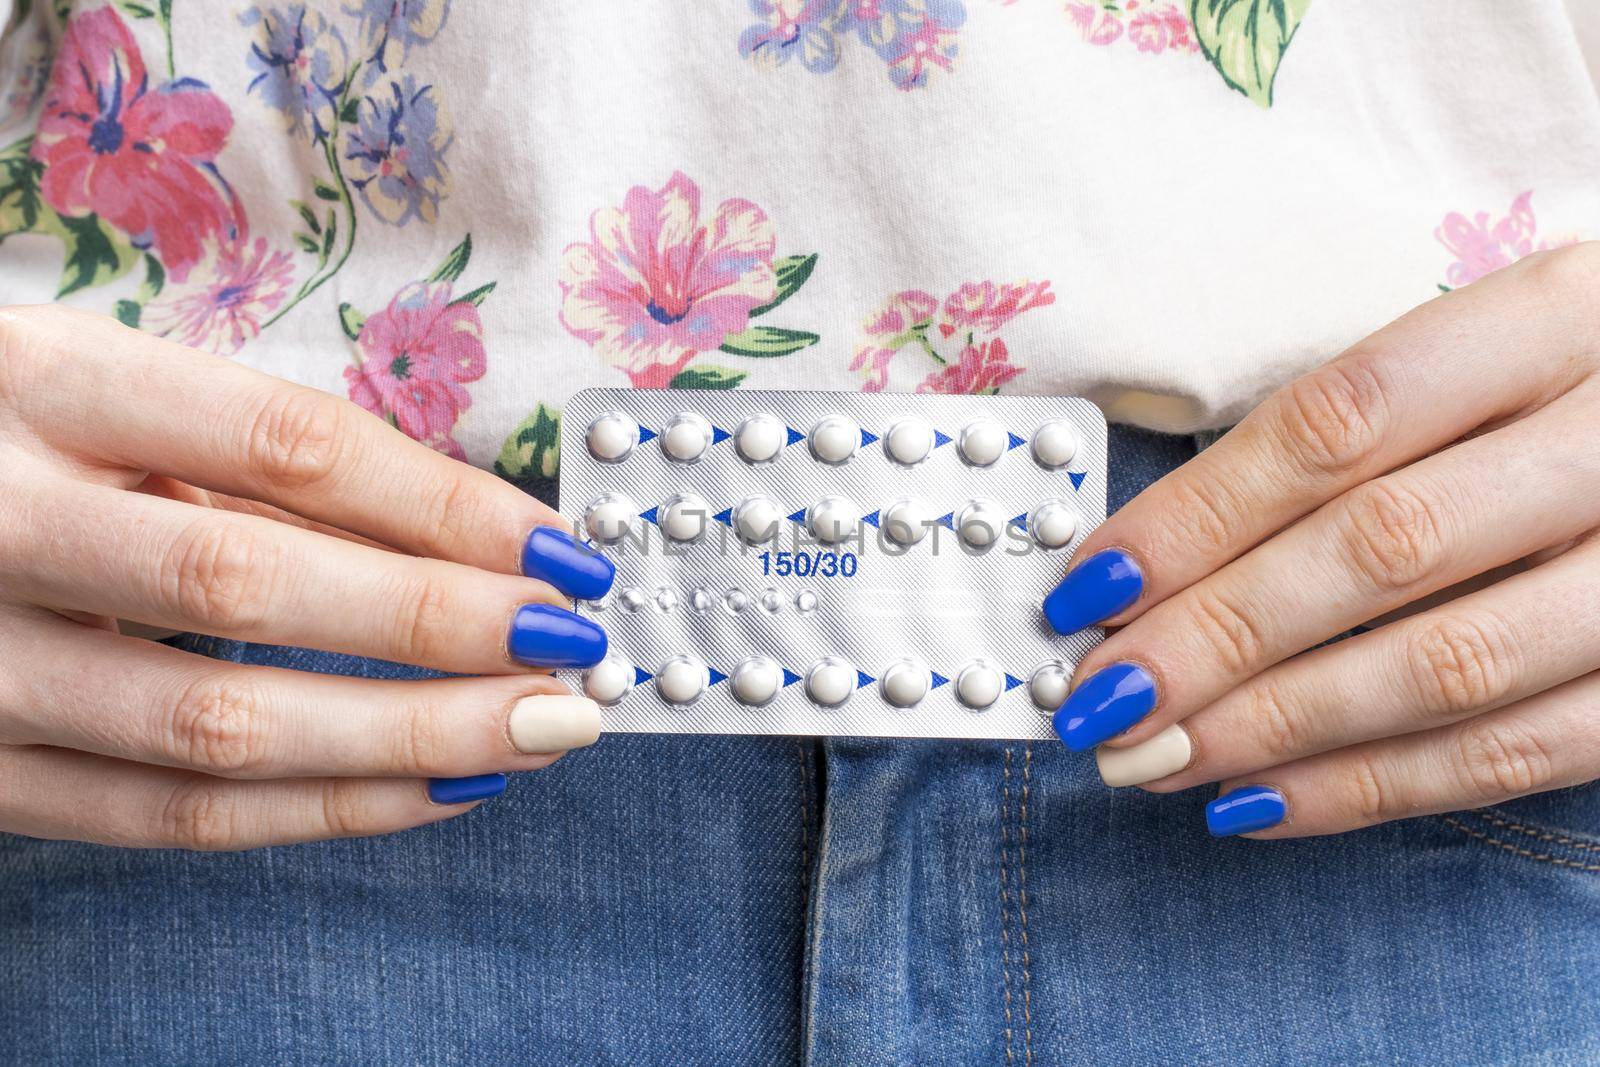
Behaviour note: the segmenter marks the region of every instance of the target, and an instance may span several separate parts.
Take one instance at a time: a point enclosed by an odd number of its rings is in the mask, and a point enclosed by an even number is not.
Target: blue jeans
[[[1208,838],[1200,815],[1209,790],[1164,797],[1102,787],[1089,758],[1046,744],[614,735],[514,784],[505,796],[460,819],[388,837],[219,854],[122,850],[0,835],[0,1062],[287,1063],[500,1060],[541,1064],[684,1064],[1447,1063],[1600,1062],[1600,791],[1591,785],[1474,813],[1414,820],[1338,837],[1272,844]],[[1193,441],[1116,431],[1113,448],[1115,503],[1193,454]],[[346,657],[192,637],[189,647],[220,658],[377,676],[421,673]]]

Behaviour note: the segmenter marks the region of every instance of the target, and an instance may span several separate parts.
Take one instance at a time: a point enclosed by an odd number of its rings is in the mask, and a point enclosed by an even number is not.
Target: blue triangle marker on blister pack
[[[1080,488],[1087,476],[1087,472],[1068,471],[1068,476],[1075,491]]]
[[[804,522],[805,519],[806,509],[802,508],[788,516],[788,519],[795,522]]]
[[[862,521],[866,524],[874,528],[879,528],[880,518],[880,510],[876,510],[862,517]]]
[[[857,684],[858,688],[864,688],[875,683],[876,679],[862,671],[857,670]]]
[[[806,435],[790,427],[786,427],[787,435],[786,445],[792,445],[805,439]]]
[[[783,686],[786,687],[800,681],[802,677],[786,668],[782,668]]]
[[[657,433],[641,425],[639,428],[639,443],[643,444],[658,437]]]
[[[658,524],[658,506],[654,506],[649,509],[641,513],[640,517],[651,524]]]
[[[862,428],[861,433],[861,444],[863,448],[879,440],[879,437]]]
[[[1014,449],[1027,443],[1025,439],[1013,433],[1008,432],[1008,450]]]
[[[709,677],[709,685],[713,686],[722,681],[726,680],[727,676],[714,668],[708,667]]]
[[[937,524],[949,529],[953,529],[953,511],[941,517],[936,520]]]
[[[725,525],[731,525],[731,520],[732,508],[730,507],[720,512],[713,516],[714,520],[722,523]]]
[[[936,448],[951,443],[953,438],[936,429],[934,432],[934,447]]]
[[[1010,520],[1010,523],[1016,525],[1026,532],[1027,528],[1027,513],[1022,513]]]
[[[1005,690],[1008,691],[1022,685],[1023,681],[1007,673],[1005,676]]]
[[[937,688],[948,683],[949,679],[935,671],[930,671],[931,679],[931,684],[930,688]]]
[[[728,439],[732,436],[729,432],[713,425],[712,430],[712,444],[717,444]]]
[[[641,668],[635,667],[635,672],[634,685],[643,685],[652,680],[653,676]]]

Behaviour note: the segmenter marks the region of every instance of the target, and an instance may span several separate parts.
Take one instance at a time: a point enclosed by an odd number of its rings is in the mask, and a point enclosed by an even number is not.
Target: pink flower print
[[[1531,203],[1532,189],[1520,194],[1513,202],[1507,215],[1491,224],[1489,212],[1477,212],[1471,220],[1457,212],[1448,213],[1435,231],[1436,238],[1457,258],[1446,270],[1446,280],[1452,288],[1468,284],[1533,252],[1575,243],[1575,238],[1568,237],[1536,241],[1537,225]]]
[[[776,290],[773,226],[759,206],[742,199],[724,200],[705,224],[700,221],[700,190],[691,179],[676,171],[660,190],[633,186],[620,208],[603,208],[591,216],[590,240],[569,245],[563,253],[560,282],[563,295],[561,321],[569,332],[592,346],[603,362],[625,372],[637,388],[664,388],[697,353],[719,348],[725,338],[746,328],[751,312],[773,300]]]
[[[293,283],[292,261],[288,252],[271,249],[265,239],[235,238],[218,247],[202,269],[192,274],[186,282],[170,284],[144,307],[140,321],[146,331],[224,356],[231,356],[260,334],[263,320],[281,305]]]
[[[964,284],[945,300],[939,330],[945,338],[961,330],[994,333],[1022,312],[1054,303],[1055,294],[1049,291],[1049,282],[1026,282],[997,284],[991,281]]]
[[[994,394],[1002,386],[1022,373],[1022,368],[1010,363],[1008,350],[1002,338],[994,338],[986,343],[965,346],[958,362],[932,374],[917,387],[916,393],[971,394]]]
[[[1141,4],[1139,0],[1129,0],[1125,8],[1131,16],[1127,25],[1128,38],[1141,52],[1158,53],[1168,50],[1181,51],[1196,51],[1198,46],[1191,33],[1191,25],[1187,16],[1171,3],[1155,5]]]
[[[468,299],[453,300],[451,282],[414,282],[398,292],[385,309],[367,318],[357,339],[358,365],[344,369],[350,399],[369,411],[391,420],[404,434],[457,459],[465,459],[464,451],[451,435],[460,414],[471,406],[471,397],[463,384],[481,379],[486,369],[484,331],[477,306]]]
[[[1073,0],[1065,5],[1068,16],[1088,43],[1099,46],[1110,45],[1121,37],[1124,29],[1119,10],[1106,7],[1096,0]]]
[[[205,253],[207,240],[226,233],[234,223],[230,200],[213,164],[232,127],[229,108],[201,82],[182,77],[151,90],[143,60],[125,23],[109,5],[70,19],[45,100],[32,155],[44,168],[40,192],[56,211],[68,217],[94,213],[130,237],[136,246],[152,248],[170,277],[181,282]]]
[[[919,326],[927,326],[938,306],[938,300],[927,292],[919,290],[906,290],[892,296],[884,308],[870,316],[863,326],[869,335],[897,335]]]

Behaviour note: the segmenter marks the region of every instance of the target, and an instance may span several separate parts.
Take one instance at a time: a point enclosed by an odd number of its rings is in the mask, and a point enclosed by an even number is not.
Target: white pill
[[[638,442],[638,426],[633,420],[617,412],[609,412],[600,416],[591,423],[587,432],[587,445],[592,455],[604,462],[618,462],[627,456]]]
[[[969,423],[961,431],[957,442],[962,458],[974,466],[988,466],[996,463],[1007,448],[1007,434],[1003,427],[992,419],[983,418]]]
[[[1054,711],[1067,699],[1070,683],[1070,675],[1060,664],[1046,664],[1035,671],[1029,680],[1029,693],[1033,701],[1039,708]]]
[[[657,610],[663,613],[671,613],[679,608],[680,600],[678,593],[670,587],[663,586],[656,589],[653,600]]]
[[[659,525],[666,537],[679,543],[697,541],[703,534],[711,512],[706,500],[694,493],[685,493],[673,497],[663,504],[658,512]]]
[[[842,497],[825,497],[810,508],[807,517],[808,528],[816,539],[825,543],[836,543],[850,539],[856,533],[859,510],[852,500]]]
[[[856,679],[854,669],[848,662],[835,658],[829,657],[818,661],[808,670],[805,682],[807,696],[815,703],[829,707],[839,706],[853,693]]]
[[[982,499],[969,501],[959,512],[956,518],[956,529],[962,541],[971,548],[986,548],[999,539],[1007,521],[1005,514],[994,502]]]
[[[647,601],[644,591],[636,587],[630,587],[623,590],[617,598],[623,609],[629,612],[637,612],[643,609]]]
[[[911,499],[901,499],[892,503],[881,511],[880,526],[889,540],[899,545],[912,545],[918,543],[926,536],[929,527],[927,511],[919,504]]]
[[[663,699],[672,704],[688,704],[697,699],[705,690],[709,677],[705,663],[694,657],[680,654],[663,663],[656,675],[657,690]]]
[[[901,659],[888,667],[881,677],[880,688],[885,701],[897,707],[910,707],[921,701],[929,690],[931,680],[927,667],[908,659]]]
[[[712,426],[703,416],[689,412],[683,412],[671,419],[660,436],[662,450],[669,459],[680,462],[692,462],[699,459],[710,445],[712,436]]]
[[[635,675],[632,665],[621,656],[610,655],[588,670],[583,677],[585,691],[590,698],[602,704],[616,704],[631,690]]]
[[[619,494],[608,493],[596,498],[585,511],[585,525],[591,537],[603,543],[613,543],[619,541],[626,535],[639,514],[639,509],[633,501]]]
[[[759,413],[748,417],[740,424],[735,433],[735,448],[740,457],[750,463],[765,463],[775,459],[785,445],[786,428],[774,415]]]
[[[957,698],[966,706],[976,709],[987,708],[995,702],[1003,690],[1004,679],[1000,671],[986,663],[972,663],[962,669],[956,680]]]
[[[813,590],[802,590],[796,594],[794,600],[795,608],[801,615],[808,615],[815,612],[819,604],[819,598]]]
[[[1078,520],[1077,510],[1065,501],[1051,499],[1038,506],[1029,518],[1029,529],[1036,542],[1046,548],[1060,548],[1069,543],[1077,532]]]
[[[907,417],[899,420],[893,424],[885,437],[885,449],[890,458],[901,464],[912,465],[925,460],[934,447],[934,432],[930,423],[920,417]]]
[[[751,544],[760,544],[770,540],[778,534],[784,517],[783,513],[775,502],[770,497],[758,495],[746,498],[736,505],[733,516],[735,529],[741,540]]]
[[[1032,442],[1032,451],[1037,462],[1046,467],[1057,468],[1065,465],[1073,459],[1079,447],[1079,436],[1071,424],[1061,420],[1044,423],[1035,433]]]
[[[861,437],[859,426],[844,416],[835,414],[825,417],[812,428],[809,437],[809,446],[814,456],[823,462],[833,464],[843,463],[853,455],[859,445]]]
[[[759,706],[769,703],[776,695],[781,687],[782,677],[779,665],[767,657],[752,657],[741,662],[732,672],[731,683],[734,695],[741,704]]]

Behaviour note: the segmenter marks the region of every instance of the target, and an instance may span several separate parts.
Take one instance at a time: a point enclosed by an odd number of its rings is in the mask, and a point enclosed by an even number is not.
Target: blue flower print
[[[826,73],[836,66],[839,56],[838,30],[844,5],[842,0],[750,0],[750,8],[763,21],[748,28],[740,35],[739,55],[778,67],[794,57],[811,73]]]
[[[359,18],[363,57],[368,65],[366,75],[368,86],[397,68],[406,60],[413,46],[422,47],[432,42],[443,29],[449,14],[450,0],[357,0],[344,6],[345,13]]]
[[[308,135],[315,144],[325,141],[334,125],[334,112],[348,67],[348,51],[341,33],[319,13],[307,10],[305,4],[293,4],[284,9],[251,9],[241,18],[244,25],[260,25],[259,37],[253,42],[246,62],[255,75],[247,87],[283,116],[291,134]]]
[[[393,225],[403,225],[415,217],[431,224],[437,217],[439,203],[449,191],[450,176],[445,157],[453,143],[452,125],[429,84],[419,86],[413,76],[406,75],[361,100],[357,125],[347,135],[344,151],[349,179],[373,214]]]

